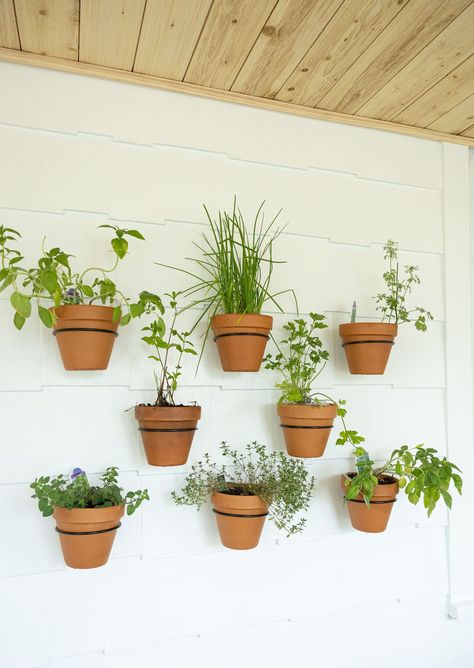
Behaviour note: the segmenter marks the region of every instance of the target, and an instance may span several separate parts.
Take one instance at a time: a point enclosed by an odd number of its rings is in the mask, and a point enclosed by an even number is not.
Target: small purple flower
[[[84,471],[80,468],[76,467],[75,469],[74,467],[70,473],[70,477],[71,481],[74,481],[78,476],[85,475],[85,471]]]

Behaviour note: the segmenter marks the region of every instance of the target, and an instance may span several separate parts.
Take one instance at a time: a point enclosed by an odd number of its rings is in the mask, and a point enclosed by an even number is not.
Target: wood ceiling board
[[[275,0],[219,0],[213,3],[197,45],[184,78],[185,82],[226,90],[230,89],[251,48],[275,5]]]
[[[474,139],[474,125],[472,125],[472,126],[468,128],[461,133],[460,134],[467,137],[472,138]]]
[[[422,127],[426,127],[435,120],[439,118],[474,92],[474,56],[471,56],[436,84],[423,94],[396,116],[392,119],[396,122]]]
[[[445,0],[435,3],[430,0],[412,0],[406,5],[346,72],[333,87],[318,103],[317,107],[351,114],[355,113],[366,103],[394,76],[405,66],[470,4],[471,0]]]
[[[0,0],[0,46],[5,48],[20,49],[20,45],[14,8],[13,4],[13,0]]]
[[[21,46],[22,50],[38,54],[70,60],[78,60],[78,54],[79,0],[16,0],[15,7]]]
[[[396,117],[403,109],[459,65],[474,52],[474,2],[453,21],[395,76],[364,105],[358,109],[357,113],[366,117],[382,118],[390,120]]]
[[[230,103],[242,104],[250,107],[350,125],[392,132],[435,141],[441,141],[474,147],[474,138],[458,135],[452,135],[423,128],[419,128],[380,120],[361,117],[299,105],[288,104],[277,100],[255,97],[230,91],[219,90],[117,69],[33,54],[15,50],[0,48],[0,61],[101,78],[125,83],[145,86],[178,93],[198,96]]]
[[[321,99],[366,49],[409,0],[378,1],[361,3],[345,0],[319,37],[277,94],[276,99],[315,107]]]
[[[111,66],[121,69],[132,70],[146,0],[81,0],[80,11],[80,34],[79,59],[83,62],[104,66]]]
[[[474,94],[473,94],[467,98],[428,126],[431,129],[454,134],[458,134],[469,128],[474,122]]]
[[[134,67],[134,71],[181,81],[184,76],[213,0],[194,0],[190,2],[186,0],[147,0],[144,18]]]
[[[232,87],[233,91],[261,97],[274,98],[278,92],[342,4],[342,0],[279,0],[248,56]]]

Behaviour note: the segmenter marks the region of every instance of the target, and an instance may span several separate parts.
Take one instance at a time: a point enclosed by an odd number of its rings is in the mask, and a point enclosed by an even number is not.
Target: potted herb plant
[[[99,227],[112,229],[114,233],[110,243],[116,260],[110,268],[90,267],[81,272],[73,272],[69,261],[73,256],[64,252],[58,247],[43,251],[35,267],[27,268],[20,266],[24,258],[8,245],[18,233],[8,228],[0,228],[0,254],[2,265],[0,272],[0,292],[9,286],[11,290],[10,301],[14,311],[14,324],[20,330],[32,313],[32,305],[36,304],[38,315],[44,325],[52,329],[57,341],[65,370],[102,370],[107,368],[119,326],[127,324],[130,319],[129,302],[109,276],[128,253],[128,242],[126,237],[143,238],[140,232],[109,225]]]
[[[259,207],[251,228],[247,230],[243,217],[234,200],[233,213],[219,212],[218,221],[214,221],[205,207],[211,234],[203,234],[202,245],[196,244],[203,256],[189,259],[195,263],[204,276],[192,272],[181,270],[198,281],[182,293],[186,297],[192,297],[192,301],[185,308],[203,306],[203,311],[195,326],[204,317],[209,316],[223,371],[255,372],[259,370],[273,322],[272,317],[261,313],[265,303],[270,302],[282,311],[275,298],[281,293],[271,294],[270,285],[275,262],[273,255],[273,244],[284,229],[274,227],[278,214],[269,224],[265,224],[262,210],[264,203]],[[202,294],[195,299],[196,293]]]
[[[306,522],[305,518],[296,518],[303,511],[307,511],[314,486],[314,478],[310,476],[303,463],[286,457],[283,453],[269,452],[264,445],[254,442],[247,445],[244,453],[232,449],[225,443],[220,444],[222,453],[229,461],[229,465],[213,463],[208,453],[204,454],[204,460],[193,465],[191,473],[187,476],[181,494],[171,493],[176,505],[196,505],[199,510],[210,496],[221,540],[227,548],[243,550],[257,547],[267,515],[279,529],[285,531],[288,536],[302,531]]]
[[[157,395],[154,404],[140,404],[135,407],[135,417],[138,422],[148,464],[155,466],[178,466],[186,463],[201,413],[201,407],[197,405],[178,405],[174,399],[181,373],[183,355],[197,355],[187,331],[177,331],[176,324],[178,314],[177,293],[167,294],[171,316],[171,324],[167,328],[164,319],[165,309],[160,297],[148,292],[142,292],[137,303],[131,305],[131,311],[134,317],[139,317],[144,314],[151,315],[152,319],[142,330],[145,334],[142,339],[152,351],[148,357],[158,363],[158,373],[154,372]]]
[[[411,293],[414,286],[420,284],[420,279],[417,273],[418,267],[411,265],[405,266],[403,277],[400,269],[398,259],[398,243],[389,239],[384,246],[384,259],[388,260],[388,269],[383,275],[386,287],[386,292],[377,294],[374,298],[377,304],[376,310],[382,312],[382,322],[356,322],[356,305],[353,306],[351,322],[339,325],[339,333],[342,339],[348,365],[351,374],[383,374],[385,370],[394,340],[398,332],[398,325],[412,321],[418,331],[427,331],[427,321],[434,319],[432,314],[421,307],[408,308],[406,300]]]
[[[399,489],[404,489],[410,502],[416,505],[422,497],[429,518],[439,499],[442,499],[450,510],[453,501],[449,489],[451,481],[460,495],[462,491],[462,478],[457,472],[459,468],[444,457],[440,458],[436,450],[419,445],[411,448],[405,445],[394,450],[387,461],[380,466],[376,466],[365,449],[359,446],[355,450],[357,471],[344,474],[341,478],[341,486],[348,509],[351,524],[357,530],[370,533],[383,532],[386,528]]]
[[[355,431],[347,429],[344,419],[347,413],[345,400],[334,401],[331,397],[313,389],[314,382],[323,370],[330,356],[316,332],[327,327],[324,316],[316,313],[310,313],[308,319],[298,318],[288,322],[283,326],[287,336],[278,343],[273,339],[278,351],[275,355],[269,354],[264,359],[265,368],[279,372],[282,380],[275,386],[282,392],[276,408],[280,419],[288,454],[294,457],[314,458],[323,456],[336,415],[341,418],[343,428],[337,441],[339,445],[350,441],[354,446],[365,440]]]
[[[44,517],[53,516],[56,521],[56,531],[59,535],[60,542],[65,562],[70,567],[80,569],[96,568],[105,564],[108,560],[120,521],[126,507],[128,516],[133,514],[143,501],[149,499],[147,490],[130,491],[125,493],[118,483],[118,469],[110,466],[100,478],[101,485],[91,485],[85,472],[79,468],[73,469],[69,477],[62,475],[56,477],[44,476],[36,479],[30,486],[34,491],[33,498],[38,499],[38,507]]]

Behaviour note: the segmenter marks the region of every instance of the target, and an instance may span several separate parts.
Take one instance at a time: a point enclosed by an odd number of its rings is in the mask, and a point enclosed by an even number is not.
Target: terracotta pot
[[[221,314],[213,317],[211,323],[214,334],[214,340],[217,344],[218,351],[223,371],[253,372],[259,371],[273,322],[272,317],[259,314]]]
[[[219,534],[223,545],[232,549],[242,550],[251,549],[257,546],[261,535],[268,510],[267,504],[258,496],[244,496],[218,492],[214,492],[211,496],[211,501],[214,507]]]
[[[326,447],[337,412],[336,404],[320,405],[290,404],[278,404],[277,409],[284,435],[287,451],[290,456],[304,458],[314,458],[322,456]]]
[[[368,322],[370,323],[348,323],[339,325],[339,333],[342,338],[346,357],[351,374],[380,375],[384,373],[398,329],[396,324]]]
[[[352,527],[362,532],[373,533],[385,532],[391,512],[399,490],[398,480],[391,476],[385,475],[381,477],[389,483],[376,485],[369,508],[365,503],[361,494],[355,499],[346,501]],[[341,476],[341,488],[345,494],[346,489],[345,482],[346,475]],[[353,477],[356,473],[348,473],[347,476]]]
[[[135,409],[135,417],[138,422],[148,464],[155,466],[178,466],[186,463],[197,426],[197,423],[201,416],[201,406],[184,406],[164,407],[137,405]]]
[[[53,309],[57,318],[57,323],[53,329],[59,348],[65,370],[102,370],[107,369],[115,340],[118,335],[119,320],[113,321],[113,308],[107,306],[79,304],[81,305],[64,305]]]
[[[80,569],[97,568],[107,563],[121,518],[124,513],[124,506],[114,506],[105,508],[68,509],[60,507],[56,507],[53,514],[56,524],[65,563],[72,568]]]

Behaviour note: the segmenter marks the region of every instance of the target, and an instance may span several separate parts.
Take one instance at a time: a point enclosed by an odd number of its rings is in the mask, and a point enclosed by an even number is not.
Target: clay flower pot
[[[80,305],[64,305],[53,309],[56,316],[57,322],[53,329],[59,348],[65,370],[102,370],[107,369],[115,340],[118,335],[119,320],[113,321],[113,308],[108,306],[78,304]]]
[[[361,494],[355,499],[346,501],[350,519],[353,528],[363,532],[372,533],[377,533],[385,531],[388,523],[391,512],[399,490],[398,480],[396,478],[386,475],[380,477],[387,482],[376,485],[373,496],[370,502],[370,507],[367,506]],[[341,478],[341,487],[344,493],[346,492],[345,480],[346,476],[344,474]],[[357,474],[348,472],[347,476],[352,477]]]
[[[58,533],[65,563],[72,568],[81,569],[97,568],[107,563],[115,537],[116,531],[120,525],[120,520],[124,513],[124,506],[113,506],[104,508],[67,509],[60,507],[55,507],[53,515],[57,525],[56,529]]]
[[[211,501],[214,507],[219,534],[223,545],[232,549],[243,550],[255,548],[258,544],[268,512],[268,506],[260,497],[239,495],[228,493],[214,492],[211,496]]]
[[[384,373],[388,360],[399,326],[395,324],[370,322],[368,323],[347,323],[339,325],[339,333],[342,338],[346,357],[351,374],[380,375]]]
[[[218,351],[223,371],[254,372],[259,371],[273,322],[272,317],[259,314],[219,314],[212,318],[211,324],[214,334],[214,340],[217,344]]]
[[[287,451],[290,456],[304,458],[314,458],[323,456],[337,412],[337,406],[333,404],[324,405],[292,404],[277,404],[277,410],[283,431]]]
[[[186,463],[197,426],[197,423],[201,416],[201,406],[181,406],[165,407],[138,405],[135,409],[135,417],[138,422],[148,464],[155,466],[178,466]]]

